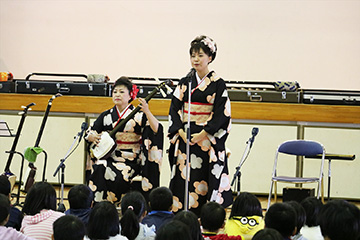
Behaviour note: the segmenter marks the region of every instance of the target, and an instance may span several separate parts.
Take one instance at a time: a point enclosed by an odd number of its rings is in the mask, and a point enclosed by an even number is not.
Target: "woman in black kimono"
[[[170,140],[169,157],[172,172],[171,175],[170,188],[173,192],[174,198],[173,212],[184,208],[184,204],[186,165],[186,129],[188,118],[188,84],[191,79],[190,131],[191,135],[190,144],[189,209],[199,215],[201,207],[208,201],[215,201],[226,207],[232,203],[232,195],[228,173],[227,158],[225,147],[225,142],[231,127],[231,109],[226,87],[224,80],[219,77],[214,71],[209,71],[208,66],[215,58],[217,49],[215,42],[207,36],[200,36],[191,41],[190,54],[190,60],[193,68],[187,76],[181,79],[174,92],[170,107],[169,118],[169,136]]]
[[[132,189],[140,191],[147,197],[150,190],[159,186],[159,175],[162,158],[163,138],[163,130],[162,126],[150,111],[145,99],[139,99],[141,111],[136,113],[115,135],[116,149],[107,160],[94,160],[89,181],[89,186],[94,193],[94,201],[98,202],[106,200],[115,203],[119,202],[122,195]],[[101,140],[101,132],[113,130],[115,126],[130,114],[135,108],[130,102],[136,97],[137,91],[136,85],[133,85],[129,79],[125,77],[120,77],[114,84],[112,98],[115,106],[101,113],[89,130],[87,132],[85,138],[88,142],[98,144]],[[140,176],[141,182],[141,189],[136,188],[133,178]]]

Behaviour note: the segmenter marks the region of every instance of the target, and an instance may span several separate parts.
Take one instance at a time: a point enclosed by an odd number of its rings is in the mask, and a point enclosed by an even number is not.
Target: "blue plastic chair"
[[[323,180],[322,182],[323,174],[323,170],[325,158],[325,150],[322,144],[314,141],[300,140],[293,140],[289,141],[286,141],[280,144],[276,152],[273,170],[272,175],[267,208],[271,207],[270,206],[273,187],[274,185],[274,199],[276,203],[277,197],[277,182],[280,182],[296,184],[313,183],[317,182],[318,184],[317,198],[319,199],[321,190],[322,202],[323,200]],[[303,177],[283,176],[285,175],[277,176],[277,168],[279,156],[279,152],[280,153],[288,155],[301,156],[314,156],[320,154],[322,155],[320,168],[319,171],[319,176],[311,177]]]

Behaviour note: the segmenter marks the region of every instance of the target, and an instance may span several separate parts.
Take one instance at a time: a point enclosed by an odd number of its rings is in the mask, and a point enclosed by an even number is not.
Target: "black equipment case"
[[[155,88],[162,82],[165,81],[170,80],[174,83],[172,84],[177,84],[179,80],[180,79],[166,78],[156,78],[136,77],[129,77],[133,84],[136,84],[139,90],[138,94],[137,95],[138,98],[146,98],[153,90]],[[157,92],[154,96],[153,98],[164,98],[161,93]],[[172,94],[173,93],[169,94],[165,97],[166,99],[170,99],[172,98]],[[176,86],[174,85],[169,87],[173,88],[173,91]]]
[[[0,82],[0,93],[14,93],[15,91],[15,83],[12,81],[2,81],[4,82]]]
[[[360,91],[343,90],[337,91],[339,90],[329,90],[303,89],[303,103],[308,104],[315,104],[338,105],[345,105],[360,106]]]
[[[110,96],[108,83],[104,82],[103,83],[95,82],[89,82],[89,75],[81,74],[68,74],[46,73],[32,73],[27,76],[25,80],[21,80],[19,79],[15,80],[15,91],[18,93],[46,94],[53,94],[60,93],[64,95],[73,95],[96,96]],[[64,79],[84,78],[88,81],[74,81],[68,80],[66,81],[50,80],[47,79],[53,77],[60,77],[60,79]],[[30,80],[31,76],[45,76],[47,80]]]
[[[299,84],[296,82],[271,82],[249,81],[225,81],[228,89],[228,94],[231,101],[261,102],[286,103],[301,103],[301,92]],[[272,84],[273,88],[266,87]]]

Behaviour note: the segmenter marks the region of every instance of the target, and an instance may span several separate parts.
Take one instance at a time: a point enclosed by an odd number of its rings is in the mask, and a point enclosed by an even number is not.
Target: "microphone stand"
[[[190,164],[190,143],[191,137],[190,124],[191,104],[191,89],[193,73],[193,68],[190,73],[188,84],[188,112],[187,129],[187,133],[186,152],[186,161],[185,165],[186,169],[185,176],[185,188],[184,205],[184,210],[187,211],[189,210],[189,191],[190,167],[189,162]]]
[[[231,184],[231,186],[233,186],[235,182],[236,179],[237,181],[237,196],[240,195],[240,184],[241,172],[240,170],[245,161],[249,155],[251,149],[255,138],[255,137],[254,133],[253,136],[249,138],[250,139],[246,142],[247,144],[246,148],[244,152],[241,160],[239,164],[236,168],[236,171],[233,177]]]
[[[65,212],[66,209],[64,203],[63,205],[64,195],[65,169],[65,160],[69,157],[72,152],[73,147],[78,139],[79,139],[78,145],[80,143],[81,139],[78,138],[82,135],[82,131],[80,131],[74,138],[74,140],[68,151],[63,159],[60,159],[60,163],[55,171],[53,175],[53,177],[55,177],[61,168],[61,187],[60,202],[58,205],[58,211],[63,212]]]

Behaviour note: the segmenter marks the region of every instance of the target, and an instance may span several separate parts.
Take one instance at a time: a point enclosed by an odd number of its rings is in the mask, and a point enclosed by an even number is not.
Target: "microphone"
[[[81,140],[84,133],[88,127],[88,126],[87,122],[83,122],[81,126],[81,132],[79,132],[79,144]]]
[[[191,79],[194,75],[196,70],[193,68],[191,68],[191,69],[187,75],[186,74],[186,78],[190,78],[190,81]]]
[[[258,133],[259,132],[259,128],[254,127],[252,130],[252,137],[250,139],[250,148],[251,148],[255,139],[255,137]]]

